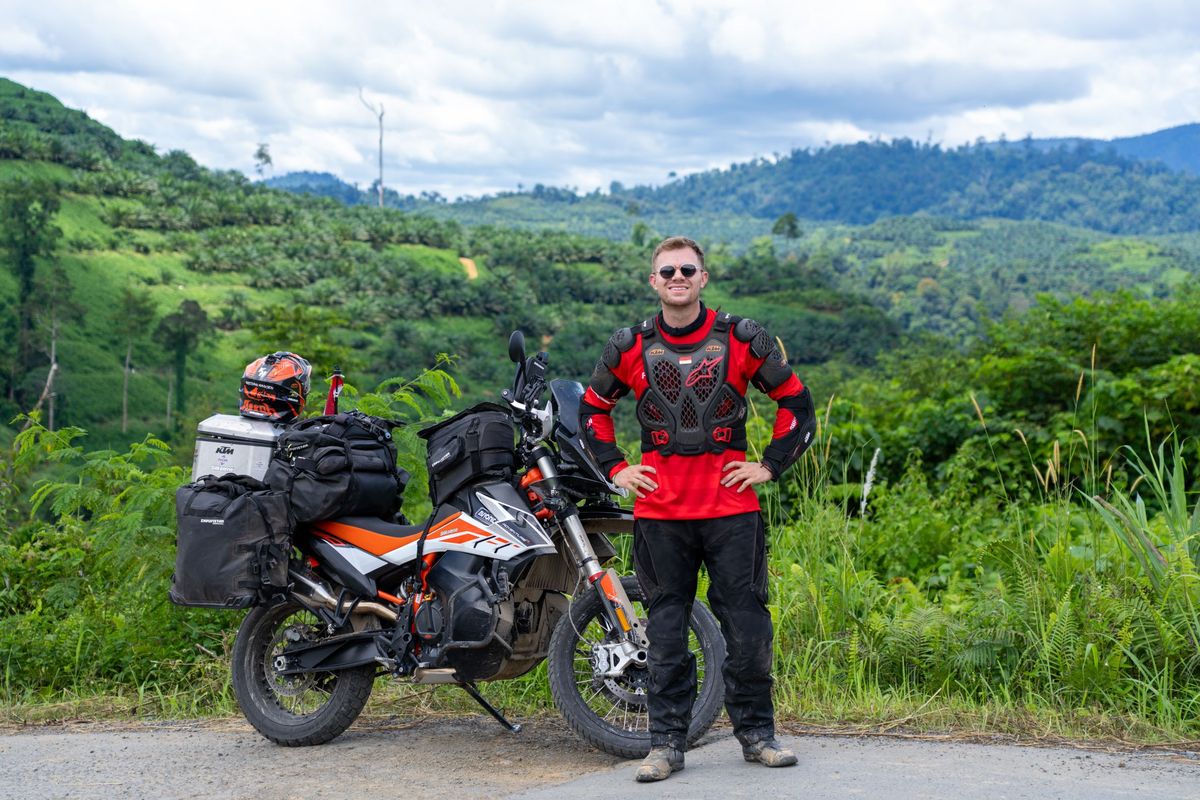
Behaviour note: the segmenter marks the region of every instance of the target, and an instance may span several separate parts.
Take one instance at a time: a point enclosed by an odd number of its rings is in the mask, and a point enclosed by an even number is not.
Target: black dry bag
[[[270,490],[264,483],[248,476],[228,474],[223,476],[206,476],[176,491],[177,539],[176,566],[169,594],[171,601],[179,605],[218,608],[239,609],[266,602],[286,592],[288,585],[287,564],[291,548],[291,528],[287,494]]]

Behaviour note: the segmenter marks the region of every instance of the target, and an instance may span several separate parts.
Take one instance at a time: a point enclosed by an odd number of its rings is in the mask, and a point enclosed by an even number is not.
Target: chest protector
[[[657,451],[663,454],[695,455],[707,452],[720,453],[727,449],[746,450],[746,401],[728,379],[730,329],[736,319],[725,313],[718,313],[707,337],[696,344],[683,346],[666,342],[652,318],[635,329],[642,337],[642,354],[648,387],[639,400],[636,411],[642,430],[642,452]]]

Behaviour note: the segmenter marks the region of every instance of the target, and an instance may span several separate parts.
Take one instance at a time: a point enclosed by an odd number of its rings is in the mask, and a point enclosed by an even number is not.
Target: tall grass
[[[1066,447],[1055,440],[1043,465],[1029,457],[1040,491],[1032,496],[1012,492],[1013,476],[999,475],[993,492],[980,495],[954,482],[970,480],[964,471],[934,490],[914,453],[900,478],[878,489],[869,502],[846,503],[850,488],[830,480],[825,434],[810,451],[797,479],[807,485],[782,490],[791,498],[789,520],[774,531],[772,554],[772,597],[777,611],[778,701],[786,715],[825,722],[967,726],[1103,733],[1116,736],[1194,738],[1200,731],[1200,617],[1197,613],[1197,555],[1200,550],[1200,504],[1185,491],[1189,474],[1181,446],[1124,450],[1133,479],[1126,490],[1094,497],[1083,492],[1112,488],[1113,460],[1100,461],[1083,431],[1075,429]],[[981,458],[975,472],[1002,469],[989,437],[990,464]]]

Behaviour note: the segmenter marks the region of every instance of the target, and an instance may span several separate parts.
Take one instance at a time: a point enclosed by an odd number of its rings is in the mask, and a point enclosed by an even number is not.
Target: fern
[[[366,413],[400,422],[424,421],[429,420],[443,413],[461,393],[458,384],[446,370],[454,365],[454,358],[441,352],[437,357],[435,365],[412,378],[392,377],[381,382],[375,391],[358,397],[354,404],[356,408]],[[352,398],[355,393],[351,386],[348,393]]]

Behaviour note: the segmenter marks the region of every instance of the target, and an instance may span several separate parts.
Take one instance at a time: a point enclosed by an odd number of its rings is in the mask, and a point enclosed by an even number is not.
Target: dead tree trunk
[[[359,95],[360,99],[364,106],[374,114],[378,118],[379,134],[378,161],[378,181],[377,185],[378,197],[378,208],[384,208],[384,201],[383,160],[383,136],[384,130],[383,126],[384,108],[383,104],[379,103],[378,108],[373,104],[366,100],[360,86]]]
[[[29,428],[33,423],[33,417],[41,408],[45,403],[50,392],[58,366],[57,364],[51,364],[46,383],[41,395],[33,408],[28,414],[28,418],[22,430]]]
[[[53,432],[55,423],[55,402],[54,381],[59,368],[56,357],[57,320],[53,319],[51,328],[50,364],[45,384],[41,394],[35,405],[28,414],[29,418],[23,429],[29,427],[32,423],[34,415],[41,409],[43,405],[47,405],[48,411],[47,429]]]
[[[51,320],[51,335],[50,358],[51,366],[47,381],[47,388],[49,393],[48,406],[48,430],[55,431],[55,408],[56,392],[53,385],[54,379],[58,368],[56,354],[57,332],[57,316]]]
[[[128,422],[128,396],[131,367],[132,345],[132,339],[127,342],[127,352],[124,367],[124,373],[122,403],[122,419],[121,430],[123,434],[127,432]]]

